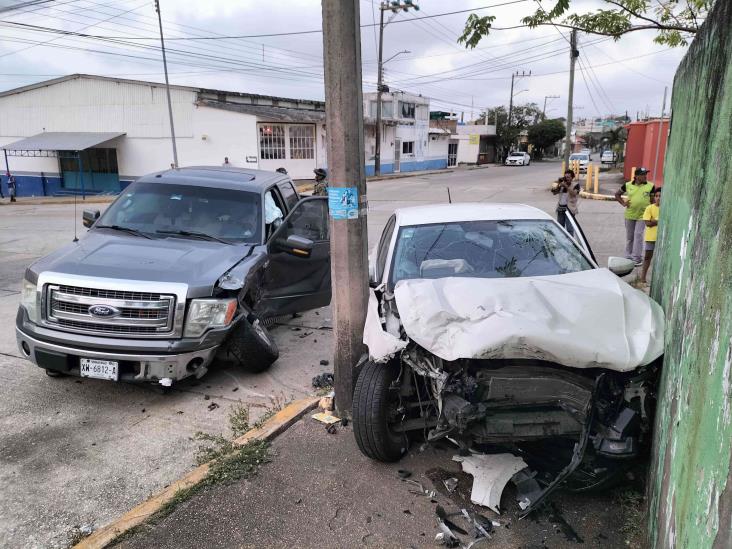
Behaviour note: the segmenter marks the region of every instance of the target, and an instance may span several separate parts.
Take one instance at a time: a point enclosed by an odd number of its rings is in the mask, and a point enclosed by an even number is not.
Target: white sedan
[[[531,159],[529,153],[519,151],[515,151],[510,153],[506,159],[505,164],[507,166],[526,166],[530,165]]]
[[[447,438],[472,454],[488,443],[523,449],[514,457],[519,463],[530,449],[521,445],[544,441],[553,449],[563,441],[578,442],[566,446],[567,466],[543,489],[530,497],[523,515],[535,508],[555,487],[565,482],[584,489],[610,482],[649,444],[653,412],[643,403],[652,397],[663,350],[664,317],[660,305],[619,278],[633,271],[633,261],[611,257],[607,269],[599,268],[578,223],[570,216],[575,238],[545,212],[523,204],[435,204],[396,210],[387,223],[370,262],[370,294],[363,339],[370,353],[360,361],[353,396],[353,430],[361,453],[375,460],[395,461],[407,452],[410,438],[425,436],[429,442]],[[602,471],[592,464],[603,459]]]

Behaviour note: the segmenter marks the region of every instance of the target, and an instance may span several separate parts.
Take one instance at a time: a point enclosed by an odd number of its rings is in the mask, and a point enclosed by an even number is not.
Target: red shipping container
[[[628,134],[624,164],[624,178],[630,181],[632,168],[644,167],[650,170],[649,180],[659,186],[663,186],[663,175],[664,161],[669,131],[669,118],[655,119],[633,122],[627,125]],[[656,152],[658,148],[658,158],[656,166]],[[660,144],[658,138],[660,130],[661,135]]]

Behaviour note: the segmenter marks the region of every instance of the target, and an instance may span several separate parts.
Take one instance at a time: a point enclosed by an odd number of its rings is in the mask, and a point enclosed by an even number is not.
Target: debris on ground
[[[331,388],[334,384],[334,378],[333,373],[327,372],[318,375],[312,378],[312,386],[317,389]]]
[[[335,425],[336,424],[331,423],[326,425],[326,432],[329,434],[337,434],[337,429]]]
[[[500,505],[501,495],[506,485],[516,473],[528,467],[523,459],[508,453],[502,454],[476,454],[468,456],[454,456],[452,460],[461,463],[463,470],[473,476],[474,480],[471,495],[471,501],[476,504],[485,506],[500,515]]]
[[[322,423],[327,425],[339,423],[341,421],[338,417],[333,415],[329,412],[319,412],[312,415],[311,417],[316,420]]]
[[[320,360],[320,365],[326,366],[329,365],[329,361],[325,359],[321,359],[323,360]]]
[[[397,471],[398,476],[402,479],[406,479],[410,477],[411,477],[412,474],[411,471],[401,469]]]
[[[451,531],[452,532],[456,532],[463,535],[468,535],[467,531],[463,529],[450,520],[448,517],[453,515],[448,515],[444,508],[441,505],[437,505],[436,509],[436,513],[438,517]],[[456,516],[462,513],[455,513]]]
[[[412,484],[420,489],[419,490],[411,489],[409,491],[410,493],[418,495],[423,495],[433,500],[436,496],[436,492],[433,490],[429,490],[425,489],[423,485],[418,481],[408,478],[403,478],[402,481]]]
[[[444,484],[449,493],[450,493],[454,492],[458,484],[458,479],[454,477],[452,477],[443,481]]]
[[[332,390],[331,392],[321,398],[319,402],[319,407],[324,411],[328,412],[334,410],[334,402],[335,394]]]
[[[529,469],[525,468],[515,474],[511,480],[516,487],[516,497],[518,504],[522,511],[526,509],[537,499],[541,496],[543,490],[536,479],[536,472]]]
[[[207,407],[209,411],[212,411],[220,407],[219,406],[216,402],[215,402],[213,402]]]

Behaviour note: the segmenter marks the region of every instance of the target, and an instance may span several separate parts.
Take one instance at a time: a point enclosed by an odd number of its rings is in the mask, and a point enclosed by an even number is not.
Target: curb
[[[123,533],[142,523],[159,510],[168,502],[174,498],[177,492],[200,483],[207,475],[209,468],[209,462],[194,469],[181,478],[173,482],[159,492],[140,504],[136,506],[111,523],[97,530],[74,546],[73,549],[102,549]],[[261,427],[253,429],[233,441],[234,445],[240,446],[255,440],[271,440],[285,431],[309,411],[315,408],[321,397],[311,397],[294,401],[265,422]]]
[[[387,174],[378,177],[374,176],[366,177],[366,182],[391,180],[392,179],[398,179],[412,177],[416,177],[436,174],[451,173],[455,171],[454,169],[449,169],[445,169],[422,171],[402,172],[395,174]]]
[[[29,197],[25,198],[20,197],[15,203],[5,202],[0,202],[0,206],[24,206],[47,205],[55,205],[74,204],[74,200],[66,197],[60,198],[48,197],[40,198]],[[84,200],[80,198],[76,201],[77,205],[92,204],[103,204],[110,203],[120,195],[112,195],[114,196],[96,197],[88,197]]]

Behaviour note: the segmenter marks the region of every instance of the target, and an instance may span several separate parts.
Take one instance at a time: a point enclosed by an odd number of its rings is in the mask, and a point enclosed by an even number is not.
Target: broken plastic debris
[[[474,479],[471,495],[471,501],[479,505],[485,506],[497,513],[500,514],[500,505],[501,495],[506,485],[517,472],[527,467],[523,459],[512,454],[477,454],[469,456],[453,456],[453,461],[460,462],[464,471],[472,475]]]
[[[542,489],[539,484],[535,479],[536,473],[527,468],[525,468],[515,474],[511,479],[517,489],[517,493],[516,497],[518,504],[522,511],[528,508],[542,493]]]
[[[406,479],[410,477],[412,475],[411,471],[405,470],[401,470],[401,469],[397,471],[398,476],[402,479]]]
[[[321,398],[319,402],[319,406],[323,411],[328,412],[334,410],[334,400],[335,394],[332,390],[329,394]]]
[[[467,532],[465,530],[458,526],[448,519],[448,515],[443,507],[438,504],[436,508],[436,513],[441,522],[452,531],[457,532],[463,535],[467,535]],[[461,513],[457,513],[458,516]]]
[[[327,425],[337,423],[341,421],[340,418],[333,415],[328,412],[320,412],[312,415],[311,417],[316,420]]]
[[[168,387],[172,386],[173,380],[170,378],[163,378],[159,380],[159,384],[164,387]]]
[[[493,526],[490,520],[479,514],[470,512],[466,509],[462,509],[461,511],[463,515],[467,520],[476,530],[476,538],[485,537],[490,537],[490,533],[493,529]]]
[[[449,493],[453,493],[456,488],[458,484],[458,479],[453,477],[445,480],[444,479],[444,484]]]
[[[209,411],[212,411],[220,407],[219,406],[217,403],[213,402],[207,407]]]
[[[407,479],[402,479],[403,481],[414,485],[419,487],[419,491],[415,490],[409,490],[412,494],[422,495],[426,496],[431,499],[436,496],[436,492],[433,490],[429,490],[425,489],[423,485],[419,482],[413,479],[405,478]]]

